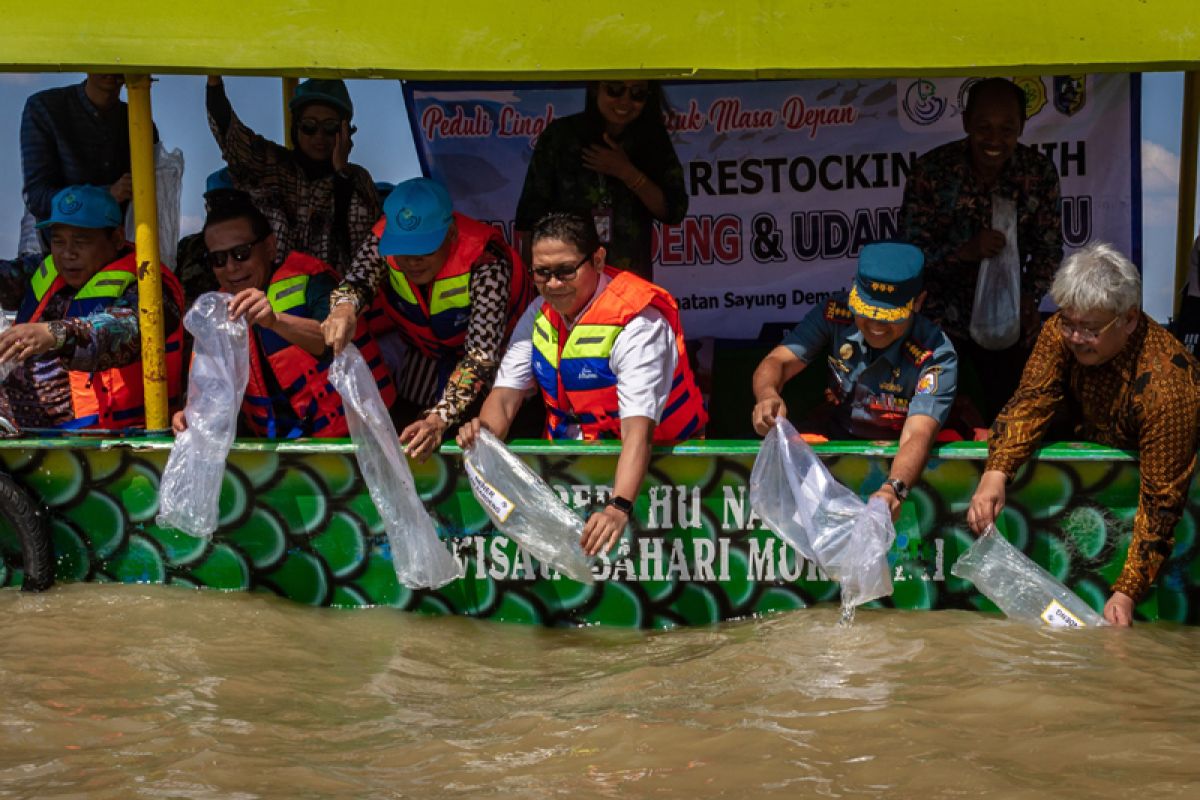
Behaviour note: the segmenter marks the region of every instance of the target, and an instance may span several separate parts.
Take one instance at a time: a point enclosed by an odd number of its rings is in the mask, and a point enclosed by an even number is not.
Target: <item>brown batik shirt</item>
[[[1002,471],[1010,478],[1029,457],[1057,411],[1068,412],[1078,438],[1118,448],[1139,450],[1141,491],[1124,570],[1112,588],[1138,601],[1145,595],[1173,548],[1175,527],[1181,516],[1196,463],[1197,437],[1200,426],[1200,366],[1171,334],[1144,314],[1123,350],[1110,360],[1096,366],[1081,366],[1066,346],[1061,333],[1061,314],[1054,314],[1042,329],[1017,391],[992,425],[986,469]]]

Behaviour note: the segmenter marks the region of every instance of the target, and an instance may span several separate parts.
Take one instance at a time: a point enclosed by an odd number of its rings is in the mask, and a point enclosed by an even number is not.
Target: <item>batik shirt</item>
[[[398,395],[411,403],[429,407],[425,413],[436,413],[449,425],[457,424],[470,405],[490,387],[499,365],[508,327],[509,282],[514,268],[507,251],[490,241],[471,268],[469,282],[470,314],[463,354],[446,375],[446,365],[412,347],[407,348],[396,380]],[[379,236],[369,233],[343,282],[330,296],[330,307],[349,301],[360,312],[371,305],[381,282],[387,280],[388,263],[379,252]],[[425,291],[429,287],[413,287],[418,291]]]
[[[259,208],[269,219],[280,250],[295,250],[315,257],[332,266],[339,275],[344,274],[356,252],[382,213],[372,178],[364,168],[353,164],[346,165],[346,176],[336,175],[328,165],[307,165],[322,168],[309,174],[301,154],[258,135],[241,122],[232,109],[221,85],[208,88],[209,123],[236,187],[250,193]]]
[[[538,138],[526,175],[514,222],[516,230],[529,231],[540,218],[551,212],[574,212],[592,220],[597,215],[611,219],[611,235],[602,242],[607,251],[606,263],[616,268],[631,271],[653,282],[653,216],[638,197],[619,179],[594,172],[583,165],[583,149],[596,142],[590,137],[588,121],[583,113],[552,121]],[[679,224],[687,213],[688,199],[681,166],[669,137],[664,130],[647,140],[617,139],[634,165],[662,190],[667,211],[664,223]]]
[[[1112,588],[1138,600],[1145,595],[1173,546],[1175,527],[1181,516],[1195,466],[1200,417],[1200,367],[1175,338],[1144,314],[1123,350],[1107,362],[1093,366],[1082,366],[1071,353],[1062,338],[1060,314],[1053,315],[1043,327],[1015,395],[998,416],[991,429],[987,470],[999,470],[1011,479],[1019,467],[1027,461],[1057,412],[1065,412],[1074,423],[1076,437],[1112,447],[1139,450],[1141,488],[1133,527],[1133,535],[1123,571]]]
[[[1022,270],[1020,294],[1039,303],[1048,291],[1063,255],[1059,178],[1052,161],[1029,146],[1018,145],[993,186],[986,187],[974,176],[966,139],[940,146],[917,159],[905,187],[899,222],[900,236],[921,248],[926,258],[924,275],[928,296],[921,312],[940,324],[945,332],[961,339],[968,338],[980,262],[959,260],[955,252],[981,230],[992,228],[992,194],[1012,199],[1016,205],[1018,250]]]
[[[64,318],[77,290],[65,286],[47,303],[40,321],[47,322],[54,333],[62,332],[65,341],[61,348],[27,360],[14,370],[6,384],[15,419],[22,428],[56,427],[74,418],[68,371],[93,372],[130,365],[141,358],[140,326],[138,316],[138,283],[134,281],[120,298],[111,304],[84,317]],[[15,261],[0,260],[0,304],[9,309],[17,308],[29,285],[30,277],[41,265],[41,257],[27,256]],[[179,323],[181,313],[169,291],[163,291],[164,330],[173,330]]]

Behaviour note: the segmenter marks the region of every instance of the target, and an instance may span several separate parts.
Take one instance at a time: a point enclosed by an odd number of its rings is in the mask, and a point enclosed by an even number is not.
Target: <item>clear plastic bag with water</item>
[[[490,432],[481,429],[474,445],[464,453],[464,463],[474,495],[492,520],[495,527],[539,561],[553,567],[577,581],[592,584],[591,560],[584,552],[580,543],[584,523],[573,511],[563,504],[552,488]]]
[[[1005,246],[997,256],[983,259],[978,274],[970,325],[970,335],[980,346],[990,350],[1003,350],[1016,343],[1020,336],[1020,281],[1021,269],[1018,245],[1016,203],[1010,198],[992,195],[992,227],[1005,235]]]
[[[16,360],[9,360],[7,361],[0,361],[0,383],[5,382],[16,368],[20,362]],[[0,308],[0,333],[12,327],[12,321],[6,313]]]
[[[184,317],[184,324],[195,340],[189,375],[188,401],[184,411],[188,428],[176,437],[160,482],[160,500],[156,523],[160,527],[172,527],[196,537],[211,538],[219,520],[218,502],[228,453],[236,435],[237,424],[249,373],[249,347],[247,326],[244,318],[232,322],[228,317],[229,295],[211,291],[200,296]]]
[[[1009,542],[991,525],[959,558],[950,570],[953,575],[971,582],[1009,617],[1027,622],[1044,624],[1053,627],[1093,627],[1106,624],[1102,617],[1069,589]]]
[[[764,439],[750,478],[751,507],[768,527],[806,559],[815,563],[832,579],[841,583],[843,608],[847,609],[891,594],[893,589],[887,555],[896,534],[887,505],[878,500],[866,504],[853,492],[836,481],[810,447],[787,420],[780,418]]]
[[[349,345],[333,361],[328,373],[329,379],[341,396],[350,433],[356,448],[356,456],[370,495],[383,520],[397,577],[408,588],[436,588],[463,576],[463,567],[440,540],[434,522],[421,501],[395,429],[371,371],[355,345]]]

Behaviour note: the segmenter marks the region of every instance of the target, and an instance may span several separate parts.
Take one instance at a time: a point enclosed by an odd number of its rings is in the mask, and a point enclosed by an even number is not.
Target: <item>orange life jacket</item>
[[[383,286],[387,311],[398,327],[404,340],[430,358],[457,360],[462,354],[470,318],[470,271],[490,241],[495,242],[508,256],[513,266],[509,284],[505,335],[509,334],[533,297],[532,282],[517,251],[505,243],[502,234],[492,226],[455,213],[457,237],[446,261],[435,277],[429,289],[428,298],[406,278],[395,257],[386,257],[387,281]],[[382,236],[387,218],[381,218],[372,229],[376,236]],[[378,332],[377,323],[372,323],[372,330]]]
[[[143,369],[140,359],[128,365],[91,372],[69,370],[73,419],[57,427],[72,429],[81,428],[116,429],[145,426]],[[73,296],[64,318],[80,318],[111,305],[137,281],[136,253],[130,251],[94,274]],[[52,299],[67,286],[55,267],[52,256],[48,256],[33,276],[18,313],[17,322],[38,322]],[[169,402],[174,405],[180,398],[182,381],[183,329],[181,321],[166,336],[164,353]],[[169,269],[161,267],[163,291],[169,292],[182,314],[184,303],[181,284]]]
[[[347,437],[348,429],[341,398],[328,380],[328,369],[332,361],[332,351],[321,357],[314,356],[273,331],[257,326],[251,326],[250,373],[242,408],[243,418],[255,436],[270,438],[325,437]],[[293,250],[271,277],[266,293],[273,312],[312,319],[312,310],[305,299],[309,276],[325,274],[338,278],[330,266],[311,256]],[[360,322],[354,341],[375,377],[385,404],[389,406],[395,401],[395,387],[374,339]],[[273,394],[264,372],[263,355],[268,368],[275,379],[278,393]]]
[[[667,291],[630,272],[604,268],[611,280],[569,332],[560,315],[544,302],[535,319],[533,334],[533,366],[547,410],[547,439],[565,438],[570,425],[578,425],[585,440],[621,437],[617,379],[610,366],[610,355],[616,338],[630,320],[649,306],[661,311],[675,336],[677,363],[669,396],[653,435],[654,443],[672,443],[700,434],[707,421],[707,414],[687,358],[676,301]]]

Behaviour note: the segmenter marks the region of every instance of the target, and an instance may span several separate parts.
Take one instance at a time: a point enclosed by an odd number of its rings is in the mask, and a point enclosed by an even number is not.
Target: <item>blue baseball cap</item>
[[[206,188],[205,195],[220,190],[235,189],[234,184],[230,173],[227,167],[218,170],[207,176],[206,183]]]
[[[415,178],[398,184],[382,206],[386,223],[379,245],[379,253],[384,256],[403,255],[425,255],[435,252],[442,244],[453,219],[453,205],[447,190],[438,182],[425,178]]]
[[[40,230],[56,224],[95,229],[108,228],[120,228],[124,221],[120,207],[107,188],[88,185],[78,185],[67,187],[58,192],[51,201],[51,217],[35,225]]]
[[[924,255],[917,246],[900,242],[878,242],[865,245],[860,252],[857,272],[849,298],[849,305],[854,314],[884,322],[896,322],[907,320],[913,312],[914,301],[923,288]]]

